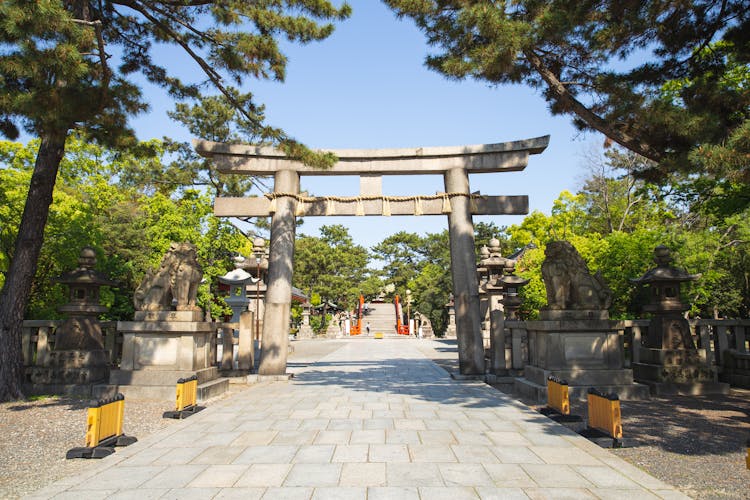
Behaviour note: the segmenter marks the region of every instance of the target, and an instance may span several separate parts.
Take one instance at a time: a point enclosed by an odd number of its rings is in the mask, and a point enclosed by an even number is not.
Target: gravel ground
[[[686,494],[697,499],[750,499],[750,471],[746,467],[747,448],[746,439],[750,437],[750,390],[733,389],[728,396],[677,396],[653,398],[649,401],[631,402],[621,401],[624,435],[633,437],[636,442],[634,447],[614,450],[616,455],[646,470],[654,476],[679,488]],[[585,413],[580,406],[579,414]]]
[[[624,436],[636,442],[635,446],[612,451],[617,455],[680,489],[689,496],[700,499],[750,499],[750,471],[745,467],[746,439],[750,434],[750,390],[733,390],[729,396],[680,397],[657,398],[642,402],[621,402]],[[50,397],[29,401],[0,403],[0,498],[19,498],[63,477],[71,475],[93,465],[96,461],[64,459],[67,450],[84,444],[86,410],[89,400],[66,397]],[[127,400],[124,430],[126,435],[142,438],[177,421],[161,417],[170,404],[162,401],[139,401]],[[334,343],[312,342],[306,347],[303,342],[295,342],[296,350],[290,357],[290,370],[294,371],[335,349]],[[446,369],[456,369],[455,343],[447,342],[424,342],[423,352]],[[573,403],[573,413],[585,417],[585,405]],[[231,397],[231,392],[221,398]]]
[[[32,401],[23,401],[0,404],[0,498],[17,498],[32,492],[57,479],[77,473],[91,464],[86,460],[66,460],[65,455],[68,449],[85,445],[86,415],[89,400],[65,396],[40,398]],[[126,401],[123,431],[127,436],[143,437],[175,421],[163,419],[162,414],[170,404],[162,401]]]

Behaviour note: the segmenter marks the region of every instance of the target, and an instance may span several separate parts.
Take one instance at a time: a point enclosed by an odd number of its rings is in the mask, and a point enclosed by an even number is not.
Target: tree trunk
[[[66,131],[55,131],[42,136],[16,241],[15,250],[0,297],[0,402],[22,398],[23,364],[21,339],[22,325],[43,241],[43,235],[50,207],[58,169],[64,154]]]

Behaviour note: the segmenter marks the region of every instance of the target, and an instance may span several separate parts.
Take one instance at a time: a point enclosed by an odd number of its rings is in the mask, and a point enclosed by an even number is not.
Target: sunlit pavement
[[[350,340],[297,342],[288,367],[296,376],[288,382],[263,382],[209,406],[206,410],[150,436],[92,465],[85,473],[59,481],[32,495],[36,498],[129,498],[144,500],[149,498],[402,499],[627,498],[687,498],[678,491],[482,382],[456,381],[421,353],[432,347],[445,351],[437,341],[401,338],[385,339],[359,338]]]

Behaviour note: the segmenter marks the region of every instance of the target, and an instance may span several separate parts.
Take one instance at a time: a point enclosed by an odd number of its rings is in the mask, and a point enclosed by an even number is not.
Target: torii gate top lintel
[[[237,173],[255,175],[270,175],[279,170],[294,170],[300,175],[336,175],[379,174],[386,175],[441,174],[453,168],[463,168],[469,173],[512,171],[522,170],[526,167],[529,155],[542,153],[549,143],[549,135],[535,138],[501,143],[473,145],[387,149],[350,149],[328,150],[337,156],[338,161],[332,168],[325,170],[312,168],[287,157],[284,152],[276,148],[242,144],[230,144],[194,139],[193,144],[196,151],[203,156],[212,158],[218,170],[224,173]]]

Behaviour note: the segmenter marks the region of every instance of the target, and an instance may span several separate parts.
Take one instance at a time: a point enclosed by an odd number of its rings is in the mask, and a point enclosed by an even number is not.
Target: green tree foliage
[[[243,142],[253,144],[261,144],[268,142],[258,125],[264,121],[263,107],[253,103],[251,94],[241,94],[234,88],[228,90],[232,96],[232,101],[223,95],[201,97],[195,104],[177,103],[175,111],[168,113],[171,118],[184,124],[193,136],[206,140],[227,143]],[[162,182],[167,182],[171,179],[181,179],[183,184],[202,185],[209,186],[217,196],[244,196],[254,185],[268,191],[261,178],[218,173],[210,159],[198,156],[190,143],[174,143],[168,142],[169,146],[178,153],[178,158]],[[234,106],[235,101],[253,117],[249,119]]]
[[[748,241],[748,210],[731,216],[721,216],[710,210],[695,210],[700,204],[685,203],[680,191],[667,192],[632,176],[633,163],[644,161],[626,153],[610,150],[603,157],[588,161],[588,174],[579,193],[562,192],[554,203],[549,216],[534,211],[521,224],[512,226],[507,231],[513,245],[519,247],[532,242],[540,248],[525,253],[517,268],[519,274],[532,280],[521,292],[525,298],[521,316],[533,318],[546,303],[546,294],[540,271],[544,258],[543,249],[550,240],[566,239],[575,246],[593,272],[600,272],[613,292],[613,302],[609,313],[613,318],[638,317],[647,297],[629,281],[654,266],[653,248],[664,243],[672,250],[677,266],[684,267],[691,273],[702,273],[701,280],[685,286],[685,298],[692,306],[691,313],[706,317],[748,315]]]
[[[345,3],[340,9],[325,0],[303,0],[255,3],[234,1],[138,1],[43,0],[36,2],[9,0],[0,3],[0,132],[10,139],[16,139],[21,129],[41,138],[13,254],[0,297],[0,344],[4,349],[0,366],[0,401],[21,397],[20,324],[25,312],[42,245],[42,240],[60,163],[63,158],[69,131],[84,130],[90,140],[119,148],[136,146],[134,135],[127,125],[127,118],[148,108],[132,76],[138,73],[151,83],[163,87],[174,99],[199,98],[203,87],[217,89],[265,137],[278,143],[288,154],[310,164],[324,166],[332,164],[332,155],[312,153],[281,131],[258,123],[257,107],[225,85],[226,78],[240,86],[249,78],[284,79],[286,60],[279,48],[277,38],[303,43],[324,39],[334,30],[329,21],[346,18],[351,10]],[[174,59],[154,56],[155,48],[173,47],[195,63],[205,81],[184,81],[175,76],[175,68],[161,64]]]
[[[320,237],[301,235],[296,240],[293,284],[310,295],[318,294],[322,302],[330,301],[343,308],[353,308],[361,291],[369,295],[379,288],[379,281],[372,283],[371,274],[368,269],[369,253],[366,248],[355,244],[347,229],[339,224],[320,227]],[[368,286],[374,286],[374,290],[364,290]]]
[[[427,57],[427,66],[451,78],[471,77],[494,83],[524,83],[542,92],[553,113],[572,115],[574,123],[583,130],[597,130],[624,147],[655,162],[641,174],[661,179],[666,172],[689,169],[688,155],[701,146],[704,159],[715,157],[737,130],[746,130],[750,112],[750,96],[747,85],[749,53],[750,12],[745,1],[698,0],[687,2],[634,1],[574,2],[556,0],[503,2],[444,0],[385,0],[401,16],[412,17],[438,52]],[[746,176],[747,159],[732,153],[742,164],[737,171]]]
[[[418,274],[425,258],[425,239],[414,233],[401,231],[386,238],[376,246],[372,247],[372,251],[375,257],[384,262],[383,271],[383,276],[386,281],[394,285],[395,293],[404,296],[409,284]]]
[[[172,241],[189,241],[196,244],[206,280],[199,290],[199,304],[219,315],[226,311],[223,302],[209,286],[231,266],[230,258],[233,253],[247,253],[247,240],[230,224],[212,215],[212,198],[193,189],[175,189],[170,195],[151,191],[149,180],[140,186],[133,186],[120,175],[132,170],[169,168],[153,158],[138,158],[128,154],[112,152],[74,136],[69,141],[67,153],[58,176],[44,241],[30,296],[26,319],[51,319],[59,317],[57,307],[68,301],[63,287],[53,282],[53,278],[76,267],[80,248],[93,245],[98,255],[98,268],[121,285],[116,289],[106,290],[102,295],[102,302],[111,309],[103,319],[131,319],[133,311],[132,296],[147,269],[156,267]],[[3,194],[3,220],[12,221],[3,227],[0,255],[0,280],[4,277],[11,259],[16,226],[12,224],[14,214],[19,214],[24,204],[23,191],[31,174],[37,141],[24,145],[0,141],[0,190]],[[163,150],[155,140],[145,146]]]

